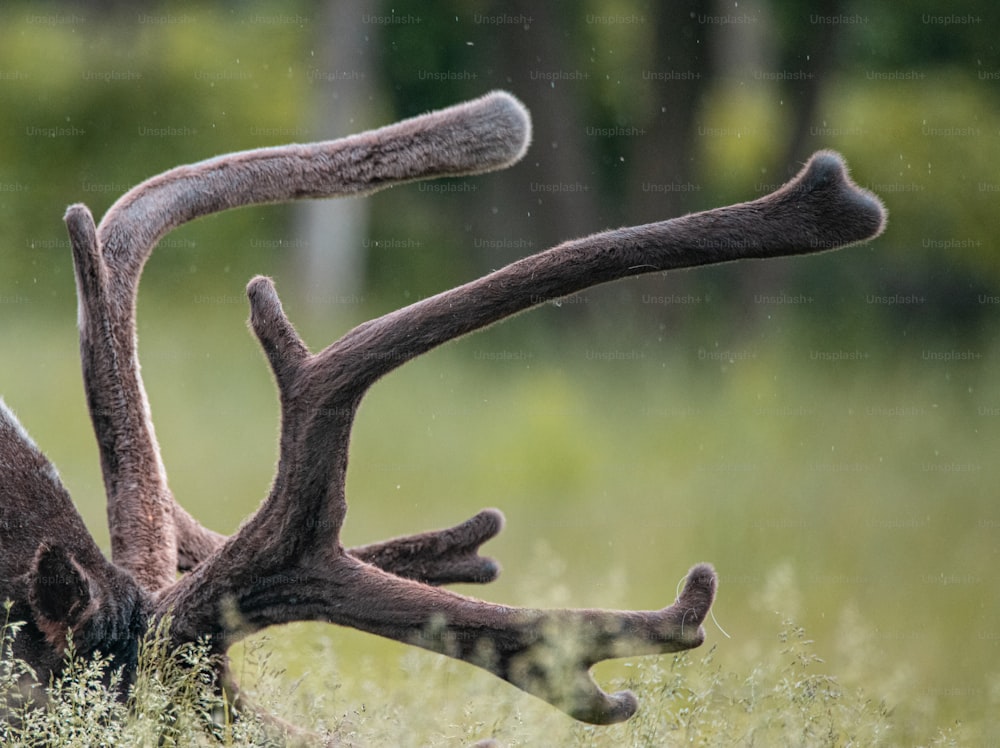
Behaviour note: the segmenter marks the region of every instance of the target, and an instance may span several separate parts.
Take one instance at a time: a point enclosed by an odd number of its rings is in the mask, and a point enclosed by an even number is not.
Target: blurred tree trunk
[[[822,123],[817,120],[823,95],[832,70],[836,69],[836,52],[843,25],[836,23],[814,23],[811,17],[844,15],[846,3],[841,0],[821,0],[807,10],[774,4],[772,0],[759,0],[762,24],[754,24],[759,28],[733,27],[725,36],[754,34],[756,42],[747,46],[757,49],[754,58],[728,59],[730,70],[734,77],[744,78],[746,69],[756,69],[779,74],[776,84],[765,77],[762,82],[753,81],[753,85],[773,87],[783,115],[788,121],[789,138],[777,152],[778,161],[769,168],[767,182],[780,183],[794,176],[815,149],[827,145],[816,140],[812,130]],[[755,326],[772,308],[765,300],[784,294],[789,297],[799,297],[797,269],[802,265],[792,258],[762,263],[746,263],[741,266],[735,300],[744,311],[742,319],[747,327]],[[724,47],[740,46],[732,37]]]
[[[712,85],[715,75],[714,38],[719,27],[702,21],[711,9],[711,0],[658,0],[645,9],[646,16],[653,25],[652,46],[642,74],[645,86],[644,105],[636,124],[643,132],[633,139],[629,162],[628,186],[621,222],[631,224],[661,221],[707,206],[701,205],[697,124],[699,120],[699,103]],[[660,275],[641,276],[617,288],[616,293],[621,302],[621,315],[658,319],[663,325],[676,326],[677,316],[698,308],[688,304],[651,306],[638,303],[643,297],[684,296],[703,297],[696,289],[704,277],[676,272],[665,281]]]
[[[627,223],[643,223],[662,220],[687,212],[694,207],[700,186],[697,180],[696,127],[698,103],[710,85],[713,73],[709,34],[712,27],[699,23],[698,18],[707,15],[710,3],[706,0],[661,0],[650,5],[647,11],[654,25],[654,42],[647,70],[642,71],[648,87],[648,109],[639,125],[645,133],[634,138],[625,219]]]
[[[775,172],[790,178],[818,146],[811,130],[819,125],[817,118],[821,97],[832,71],[837,69],[837,48],[844,24],[832,23],[807,23],[804,13],[797,26],[793,40],[784,55],[784,64],[788,70],[805,72],[806,78],[789,82],[785,91],[793,118],[792,135],[783,155],[784,170]],[[810,7],[810,15],[821,16],[840,16],[848,14],[844,0],[820,0],[814,9]]]
[[[530,23],[504,23],[489,27],[490,58],[497,60],[497,69],[492,73],[495,86],[509,88],[531,111],[534,138],[526,159],[512,171],[492,175],[483,183],[487,194],[471,195],[469,199],[482,201],[485,197],[494,206],[504,206],[484,218],[476,233],[486,239],[477,262],[490,268],[603,227],[596,165],[586,137],[587,88],[586,69],[574,58],[570,18],[576,19],[581,9],[575,0],[544,3],[515,0],[511,2],[493,2],[485,14],[530,18]]]
[[[364,16],[378,14],[378,0],[319,0],[315,5],[314,53],[308,74],[313,88],[308,140],[315,141],[345,136],[371,127],[377,87],[373,62],[377,26],[370,24],[359,34],[360,21]],[[369,202],[363,199],[304,200],[296,205],[296,235],[305,237],[295,259],[300,296],[318,316],[341,304],[356,303],[363,293],[365,258],[363,244],[368,232]]]

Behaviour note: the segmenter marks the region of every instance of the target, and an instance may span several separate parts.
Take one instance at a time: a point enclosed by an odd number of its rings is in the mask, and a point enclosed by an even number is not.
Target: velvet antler
[[[0,479],[12,477],[1,498],[39,519],[15,541],[0,527],[21,560],[5,562],[4,593],[21,600],[33,648],[55,647],[67,629],[106,632],[105,620],[132,634],[151,618],[172,613],[172,635],[181,642],[207,636],[219,654],[234,641],[264,627],[299,620],[330,621],[426,648],[475,664],[585,721],[605,723],[627,719],[638,705],[631,692],[607,694],[594,683],[588,669],[605,658],[682,650],[699,645],[718,582],[708,563],[691,568],[678,600],[657,611],[535,610],[492,604],[437,588],[455,581],[488,582],[498,574],[496,562],[478,555],[479,546],[502,529],[503,516],[487,509],[458,526],[353,549],[343,549],[339,537],[346,513],[345,483],[351,427],[363,396],[378,378],[432,348],[551,299],[627,276],[726,261],[816,252],[870,239],[884,229],[885,213],[877,198],[851,183],[841,158],[830,150],[816,153],[789,184],[758,200],[637,227],[618,229],[571,241],[359,326],[316,354],[309,351],[287,319],[269,278],[255,277],[248,286],[250,322],[274,374],[282,407],[279,465],[269,495],[255,514],[229,539],[202,527],[176,502],[167,485],[138,364],[135,336],[136,293],[143,265],[160,237],[186,221],[231,207],[304,198],[362,194],[416,179],[477,173],[510,165],[521,157],[531,136],[528,114],[511,95],[499,93],[343,140],[236,153],[168,171],[132,189],[111,208],[97,227],[84,205],[71,206],[66,215],[76,266],[84,379],[107,491],[113,564],[100,557],[48,463],[6,409],[1,414]],[[46,568],[67,579],[61,598],[39,584]],[[26,479],[20,466],[35,461],[49,478]],[[46,509],[30,507],[29,494],[43,497]]]

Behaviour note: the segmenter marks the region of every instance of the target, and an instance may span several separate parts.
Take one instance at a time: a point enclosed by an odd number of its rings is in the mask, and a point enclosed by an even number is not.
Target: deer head
[[[373,382],[438,345],[544,302],[627,276],[733,260],[817,252],[871,239],[883,230],[886,215],[878,199],[852,183],[838,154],[817,152],[790,183],[761,199],[646,225],[622,228],[570,241],[359,326],[319,352],[310,352],[284,314],[272,281],[258,276],[247,285],[251,325],[274,375],[281,404],[280,461],[268,496],[237,533],[229,538],[204,528],[176,502],[168,487],[137,359],[135,315],[137,287],[144,264],[160,237],[186,221],[229,208],[270,202],[364,194],[412,180],[480,173],[514,164],[530,141],[530,116],[511,95],[496,92],[476,100],[337,141],[251,150],[174,168],[135,187],[114,204],[97,227],[85,205],[73,205],[66,212],[77,282],[81,356],[87,401],[100,453],[111,539],[111,561],[100,553],[53,468],[7,408],[0,403],[0,597],[14,601],[14,616],[26,622],[14,652],[37,668],[43,683],[58,667],[69,631],[79,652],[110,652],[127,671],[134,664],[137,640],[154,619],[172,614],[171,634],[178,643],[206,636],[219,655],[238,639],[265,627],[301,620],[328,621],[415,645],[475,664],[581,720],[604,724],[627,719],[638,707],[632,692],[606,693],[591,679],[590,666],[606,658],[677,651],[699,646],[718,580],[708,563],[691,567],[679,598],[654,611],[535,610],[493,604],[441,589],[448,582],[491,582],[499,566],[477,550],[504,526],[500,511],[489,509],[454,527],[347,550],[339,540],[346,512],[345,481],[351,428],[360,401]],[[574,648],[559,647],[559,636],[574,636]]]

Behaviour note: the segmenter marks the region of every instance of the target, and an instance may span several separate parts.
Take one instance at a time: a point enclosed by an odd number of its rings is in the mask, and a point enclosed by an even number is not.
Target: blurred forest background
[[[863,684],[914,721],[982,723],[1000,701],[1000,519],[994,449],[1000,434],[997,327],[1000,310],[1000,12],[993,2],[615,0],[388,2],[357,0],[269,2],[5,2],[0,9],[0,391],[58,466],[95,534],[105,543],[102,491],[76,364],[75,294],[62,210],[81,200],[99,217],[127,188],[163,170],[234,150],[343,136],[501,88],[518,96],[533,113],[535,141],[523,162],[503,173],[399,187],[366,199],[244,209],[197,222],[168,235],[147,268],[140,297],[141,352],[159,434],[178,499],[210,526],[230,532],[264,495],[273,465],[276,404],[266,368],[245,328],[244,284],[257,272],[274,276],[290,316],[318,349],[355,324],[575,236],[758,197],[784,182],[816,148],[843,152],[858,183],[878,193],[889,208],[889,230],[871,244],[817,256],[716,267],[613,284],[552,304],[415,362],[377,387],[361,414],[353,450],[349,543],[458,521],[487,504],[504,508],[510,525],[491,550],[506,565],[503,579],[480,596],[525,604],[545,585],[564,585],[562,604],[660,606],[671,600],[676,580],[693,561],[714,560],[723,579],[717,613],[732,639],[710,631],[727,663],[753,662],[773,649],[774,612],[797,617],[815,637],[834,673]],[[378,658],[381,644],[324,628],[347,650]],[[542,562],[557,564],[560,574],[539,574]]]

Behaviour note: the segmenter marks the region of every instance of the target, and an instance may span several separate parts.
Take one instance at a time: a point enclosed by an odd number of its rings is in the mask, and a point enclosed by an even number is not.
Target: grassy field
[[[713,561],[722,579],[706,646],[687,655],[601,664],[595,671],[602,684],[631,683],[643,706],[635,720],[612,728],[588,728],[471,667],[361,634],[312,623],[273,630],[232,653],[240,677],[281,714],[371,745],[461,745],[494,735],[504,745],[818,744],[987,744],[1000,741],[995,715],[1000,702],[1000,599],[996,569],[1000,534],[992,453],[1000,435],[1000,385],[991,368],[996,352],[977,346],[965,357],[931,339],[898,341],[795,328],[788,313],[776,313],[750,333],[721,324],[715,334],[677,336],[653,323],[567,334],[555,343],[537,329],[561,310],[550,307],[417,360],[377,385],[361,409],[353,444],[345,543],[354,544],[457,522],[486,506],[501,507],[508,519],[506,531],[486,548],[505,566],[500,581],[459,591],[513,604],[653,608],[669,603],[690,564]],[[230,533],[266,493],[274,463],[278,413],[267,369],[244,325],[242,304],[154,303],[142,310],[142,358],[164,456],[177,498],[208,526]],[[35,318],[23,304],[0,327],[0,342],[9,353],[0,391],[57,466],[101,545],[107,544],[99,471],[80,388],[72,310],[61,320]],[[337,333],[307,328],[305,337],[318,348]]]

